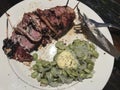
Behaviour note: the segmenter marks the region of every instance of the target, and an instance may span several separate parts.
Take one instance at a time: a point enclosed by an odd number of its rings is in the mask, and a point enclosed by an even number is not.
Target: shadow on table
[[[2,16],[2,14],[3,14],[10,8],[17,3],[23,0],[0,0],[0,16]]]

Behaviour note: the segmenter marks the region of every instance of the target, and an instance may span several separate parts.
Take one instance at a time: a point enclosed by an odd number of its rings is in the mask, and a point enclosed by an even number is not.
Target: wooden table
[[[111,76],[107,84],[104,89],[105,90],[120,90],[120,69],[116,68],[115,67],[117,66],[114,66],[114,68]],[[15,4],[21,1],[22,0],[3,0],[1,1],[0,2],[0,16],[11,7]],[[116,31],[116,30],[112,28],[108,29],[110,30],[111,36],[112,36],[115,47],[120,51],[120,31]],[[120,3],[120,0],[115,0],[119,3]]]

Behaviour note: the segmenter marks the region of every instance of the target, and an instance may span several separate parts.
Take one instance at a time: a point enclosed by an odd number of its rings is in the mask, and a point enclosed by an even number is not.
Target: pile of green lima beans
[[[82,81],[84,79],[91,78],[93,75],[94,68],[95,62],[93,59],[97,59],[99,55],[98,54],[94,45],[93,44],[86,41],[82,41],[78,39],[75,39],[71,44],[67,45],[61,41],[58,41],[55,46],[56,46],[57,50],[57,52],[55,56],[54,57],[53,61],[49,62],[51,61],[42,60],[38,58],[38,54],[34,53],[33,56],[36,63],[32,66],[33,73],[32,71],[31,77],[37,80],[40,84],[40,86],[45,86],[50,85],[48,86],[56,87],[65,84],[69,84],[73,82],[74,81]],[[57,57],[65,50],[69,51],[71,54],[72,55],[74,56],[78,63],[76,63],[77,68],[66,68],[68,67],[63,68],[59,67],[57,60]]]

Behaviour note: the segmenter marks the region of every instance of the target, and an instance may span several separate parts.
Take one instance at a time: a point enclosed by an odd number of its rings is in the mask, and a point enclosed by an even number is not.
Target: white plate
[[[35,90],[39,89],[40,90],[57,89],[76,90],[102,90],[106,84],[111,74],[113,66],[114,58],[106,53],[98,47],[97,46],[97,50],[99,53],[99,57],[96,61],[94,71],[95,69],[95,72],[93,78],[89,79],[83,80],[83,82],[73,82],[72,84],[68,85],[64,85],[60,87],[56,88],[48,87],[40,87],[38,82],[30,77],[30,72],[29,67],[26,66],[14,60],[8,60],[2,49],[3,41],[6,37],[6,16],[5,14],[1,17],[0,22],[0,63],[0,90]],[[7,11],[10,15],[10,19],[14,27],[19,21],[20,21],[24,13],[27,12],[35,10],[36,8],[45,9],[52,7],[58,6],[58,5],[62,6],[66,4],[67,0],[25,0],[14,6],[9,10]],[[82,13],[84,12],[88,17],[97,21],[102,22],[104,21],[92,10],[88,7],[82,3],[81,4],[80,2],[79,7]],[[55,44],[53,43],[49,45],[47,45],[47,47],[45,49],[47,48],[48,52],[47,50],[48,53],[46,53],[46,57],[43,56],[43,58],[48,58],[47,56],[51,55],[52,56],[55,54],[56,50],[53,44]],[[106,36],[111,43],[112,41],[112,39],[110,34],[107,28],[100,28],[101,32]],[[73,8],[78,2],[74,0],[70,0],[68,5]],[[77,35],[78,38],[83,39],[84,39],[83,35],[79,34],[81,35]],[[10,26],[9,27],[9,35],[11,35],[12,30]],[[68,39],[70,34],[69,32],[68,35],[62,38]],[[40,55],[44,53],[41,49],[40,51],[38,51]],[[72,34],[75,39],[77,37],[73,35],[75,34]],[[51,57],[50,57],[49,60],[53,58]],[[72,41],[72,37],[70,40]],[[72,31],[73,30],[69,31],[72,32]],[[44,47],[43,50],[44,52]]]

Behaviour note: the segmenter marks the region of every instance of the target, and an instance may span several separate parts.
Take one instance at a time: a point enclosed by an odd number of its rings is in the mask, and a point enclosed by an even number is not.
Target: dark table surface
[[[117,64],[115,64],[110,78],[108,82],[104,88],[103,90],[120,90],[120,64],[118,61]],[[11,7],[17,3],[23,0],[3,0],[1,1],[0,2],[0,16]],[[112,36],[115,47],[120,51],[120,31],[118,31],[112,28],[108,29],[110,30],[111,36]],[[82,1],[89,6],[94,9],[95,8],[91,7],[90,3],[89,5],[90,1],[92,2],[95,1],[101,1],[99,0],[80,0]],[[120,13],[117,13],[118,19],[116,20],[120,21]],[[116,1],[115,3],[119,4],[118,7],[120,4],[120,0],[114,0]],[[119,8],[115,10],[120,10],[120,8]],[[115,1],[113,0],[111,0],[111,1]],[[117,23],[116,23],[116,24],[120,25]],[[103,19],[104,21],[104,16]],[[114,7],[113,5],[112,7]]]

